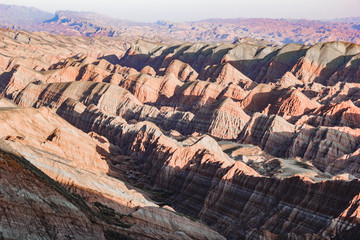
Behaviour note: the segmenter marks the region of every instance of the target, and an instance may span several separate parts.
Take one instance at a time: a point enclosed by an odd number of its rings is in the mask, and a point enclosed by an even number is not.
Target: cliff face
[[[179,111],[173,112],[167,112],[164,110],[159,110],[152,106],[140,103],[130,92],[120,87],[104,83],[82,82],[75,82],[71,83],[57,83],[41,85],[29,84],[23,91],[19,92],[15,100],[18,105],[30,107],[47,106],[58,107],[69,98],[83,103],[88,106],[94,104],[100,108],[105,113],[113,115],[119,115],[127,119],[135,119],[139,121],[147,120],[155,123],[166,130],[177,130],[184,134],[195,132],[207,133],[219,138],[228,139],[235,139],[249,118],[249,117],[239,106],[229,98],[215,102],[214,104],[201,107],[195,115],[190,112]]]
[[[198,75],[198,73],[188,64],[182,62],[178,60],[173,60],[166,69],[165,74],[167,74],[172,73],[182,81],[192,81],[197,79]]]
[[[185,146],[178,142],[168,139],[156,129],[143,124],[132,126],[125,123],[118,123],[115,118],[107,117],[96,110],[86,109],[82,112],[72,113],[73,106],[65,104],[57,111],[70,122],[86,131],[95,131],[105,136],[125,153],[138,157],[137,170],[145,174],[138,180],[151,179],[152,186],[174,193],[170,199],[177,208],[187,213],[197,215],[201,219],[231,238],[237,238],[269,236],[274,239],[278,237],[289,237],[302,238],[306,234],[311,238],[330,237],[353,227],[358,223],[357,211],[358,205],[356,201],[360,188],[360,182],[356,180],[349,182],[338,181],[314,183],[309,179],[298,177],[281,180],[261,177],[242,163],[229,160],[225,155],[217,155],[222,152],[211,138],[202,138],[192,145]],[[238,220],[232,221],[226,221],[230,218]],[[224,159],[219,161],[214,159]],[[344,198],[344,194],[349,198]]]
[[[301,124],[306,123],[315,126],[320,126],[318,125],[327,126],[347,126],[353,128],[359,128],[360,109],[350,100],[339,103],[336,103],[319,107],[310,112],[306,115],[302,116],[295,124]]]
[[[279,116],[267,116],[256,113],[250,118],[236,103],[229,99],[206,105],[199,110],[195,115],[187,112],[176,112],[168,113],[151,106],[141,104],[131,93],[119,87],[103,83],[75,82],[73,83],[60,83],[45,85],[36,85],[32,84],[19,93],[15,101],[21,106],[51,106],[57,108],[69,98],[79,101],[88,106],[94,103],[102,112],[112,115],[118,115],[128,120],[135,119],[139,121],[147,120],[155,123],[165,130],[177,130],[184,134],[196,132],[207,133],[222,139],[238,139],[243,143],[258,145],[267,152],[275,156],[298,157],[311,161],[317,167],[322,170],[335,159],[339,158],[356,150],[359,143],[359,131],[348,128],[328,127],[297,127],[289,123]]]
[[[243,143],[248,143],[258,145],[267,152],[275,156],[281,157],[285,156],[289,158],[300,157],[305,160],[309,160],[318,168],[323,171],[330,164],[336,159],[352,153],[357,149],[360,142],[359,135],[359,131],[348,128],[330,127],[312,127],[308,126],[298,127],[289,123],[282,118],[274,115],[267,116],[256,113],[245,126],[242,132],[239,136],[239,141]],[[358,176],[357,167],[351,173]],[[329,171],[336,174],[336,171]]]
[[[359,45],[349,43],[339,42],[328,42],[330,43],[316,44],[314,45],[307,50],[305,56],[301,59],[299,59],[298,63],[293,67],[292,71],[296,77],[305,82],[309,82],[316,81],[322,83],[326,83],[327,79],[329,78],[339,70],[350,61],[353,56],[359,53]]]
[[[241,104],[245,111],[254,112],[262,112],[266,114],[274,114],[286,117],[300,116],[307,112],[321,105],[315,101],[308,98],[304,94],[297,90],[293,88],[283,88],[280,86],[275,86],[260,84],[253,89],[252,89],[246,97],[242,99]]]
[[[192,122],[195,132],[204,132],[208,133],[213,136],[223,139],[236,139],[247,122],[250,118],[236,103],[229,98],[227,98],[222,101],[220,101],[206,107],[201,108],[199,112],[195,116]]]
[[[1,188],[1,207],[0,212],[2,217],[0,222],[2,227],[1,232],[2,237],[6,239],[45,238],[65,238],[70,237],[74,238],[99,239],[105,239],[100,225],[93,224],[89,218],[80,207],[72,202],[50,183],[35,174],[26,167],[24,160],[20,163],[14,159],[15,157],[2,151],[0,154],[1,176],[0,182]]]
[[[55,237],[64,238],[71,236],[77,239],[83,238],[96,239],[109,239],[109,235],[139,239],[182,239],[186,238],[203,239],[223,239],[220,235],[199,222],[177,215],[171,210],[163,209],[149,199],[149,194],[140,189],[133,189],[126,183],[120,180],[121,172],[119,165],[124,166],[124,159],[129,160],[125,156],[121,157],[119,148],[109,143],[106,138],[92,132],[88,135],[72,126],[50,110],[45,108],[36,109],[28,108],[26,109],[9,109],[0,111],[0,118],[2,122],[2,128],[0,132],[0,143],[1,151],[9,151],[16,156],[11,157],[2,152],[2,169],[1,180],[5,198],[1,198],[5,207],[2,214],[9,217],[3,219],[3,236],[7,238],[39,237],[50,238]],[[24,221],[29,221],[29,225],[23,225]]]
[[[229,239],[311,239],[350,238],[359,235],[359,208],[360,176],[359,157],[360,133],[358,128],[360,87],[355,80],[357,72],[354,66],[359,50],[358,44],[335,42],[307,46],[295,44],[278,47],[244,43],[224,44],[185,43],[171,46],[139,40],[132,45],[114,45],[107,39],[64,38],[42,33],[22,33],[17,37],[4,30],[0,34],[7,48],[0,48],[0,89],[4,98],[0,98],[0,152],[4,166],[0,183],[4,185],[2,210],[7,217],[0,220],[6,227],[3,236],[25,238],[34,229],[34,237],[72,236],[85,239],[92,231],[97,239],[131,238],[136,239],[223,239],[222,234]],[[35,219],[28,226],[16,215],[22,208],[28,219]],[[16,194],[15,188],[28,191],[22,195]],[[91,46],[94,52],[86,52],[84,46]],[[11,232],[13,226],[17,226],[20,230]]]
[[[221,229],[225,229],[225,234],[231,236],[230,239],[247,238],[249,239],[265,237],[269,239],[287,238],[300,239],[305,237],[310,238],[317,239],[335,236],[337,233],[353,227],[359,222],[353,218],[355,212],[349,211],[349,208],[339,207],[346,203],[351,202],[350,206],[354,208],[358,207],[357,203],[359,183],[358,181],[350,182],[324,182],[315,184],[299,177],[295,177],[279,181],[243,175],[232,175],[231,173],[222,177],[215,189],[208,195],[203,208],[200,214],[204,220],[214,224],[215,228]],[[235,222],[229,222],[226,217],[214,217],[216,216],[230,216]],[[351,192],[351,197],[347,199],[342,196]],[[231,205],[236,207],[231,210],[223,206]],[[314,210],[320,215],[314,215]]]
[[[289,146],[290,145],[295,132],[295,126],[287,122],[282,118],[274,115],[270,116],[265,116],[258,113],[255,113],[243,130],[240,138],[240,142],[254,144],[259,146],[267,152],[273,155],[278,156],[283,156]]]
[[[226,43],[205,45],[196,44],[196,46],[180,45],[174,47],[150,48],[145,52],[139,51],[140,47],[146,45],[142,42],[138,42],[137,44],[133,45],[124,57],[122,61],[122,65],[138,68],[142,68],[136,64],[150,65],[156,69],[170,59],[178,59],[192,66],[199,74],[200,80],[210,80],[225,84],[227,82],[245,81],[249,78],[254,80],[259,83],[266,83],[273,82],[282,77],[285,73],[289,71],[297,78],[305,83],[313,82],[326,83],[336,83],[335,78],[345,82],[356,82],[357,57],[360,50],[359,45],[355,44],[340,42],[319,43],[310,47],[298,44],[288,44],[280,48],[259,46],[245,43],[240,43],[235,45]],[[135,61],[131,60],[141,54],[148,55],[147,61]]]

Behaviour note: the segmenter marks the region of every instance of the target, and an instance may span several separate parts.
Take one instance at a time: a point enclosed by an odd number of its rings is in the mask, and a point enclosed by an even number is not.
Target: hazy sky
[[[125,0],[60,0],[56,1],[50,0],[0,0],[0,3],[21,5],[26,6],[32,6],[50,12],[54,12],[58,10],[91,11],[108,15],[117,18],[143,22],[153,22],[157,20],[182,21],[187,21],[204,19],[209,18],[226,18],[249,17],[291,18],[324,19],[329,19],[341,17],[347,17],[360,16],[360,0]]]

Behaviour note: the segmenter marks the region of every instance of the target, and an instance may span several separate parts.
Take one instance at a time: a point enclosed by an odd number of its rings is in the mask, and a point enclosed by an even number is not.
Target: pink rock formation
[[[154,76],[156,75],[156,71],[151,67],[149,66],[145,66],[141,71],[141,73],[146,74],[148,74]]]
[[[292,88],[285,89],[280,87],[276,87],[269,85],[260,84],[252,90],[250,92],[241,102],[241,104],[245,110],[253,112],[262,112],[268,114],[275,114],[283,116],[298,116],[303,114],[306,112],[319,106],[320,104],[315,101],[308,99],[304,94],[297,90]]]
[[[360,49],[359,45],[354,44],[350,43],[338,42],[330,42],[328,43],[322,43],[316,44],[309,48],[306,52],[305,56],[299,59],[298,63],[293,67],[292,72],[296,77],[305,83],[316,81],[322,83],[326,83],[327,79],[331,77],[338,69],[341,69],[342,65],[349,60],[346,60],[347,57],[359,53]]]
[[[126,235],[135,238],[141,237],[148,238],[167,238],[180,239],[184,238],[177,231],[190,238],[199,239],[224,239],[219,234],[199,222],[191,224],[192,220],[161,208],[156,204],[148,200],[143,191],[131,189],[122,181],[111,176],[114,170],[120,163],[119,153],[114,154],[117,148],[113,146],[104,138],[93,133],[90,134],[93,138],[72,126],[61,118],[45,108],[36,109],[29,108],[25,109],[11,109],[0,111],[0,118],[3,125],[0,134],[0,145],[1,151],[9,151],[16,155],[17,163],[7,157],[1,160],[6,167],[10,162],[18,173],[14,175],[11,171],[3,174],[1,179],[4,186],[9,181],[25,193],[21,195],[10,192],[9,198],[2,199],[3,203],[9,206],[2,214],[10,216],[3,222],[7,229],[2,233],[9,237],[21,237],[30,234],[29,227],[34,228],[33,236],[73,235],[77,238],[102,239],[107,238],[108,232],[117,233],[118,237]],[[20,203],[24,202],[24,206],[20,204],[15,206],[9,203],[11,196],[16,197]],[[23,209],[22,220],[11,214]],[[32,219],[26,229],[22,223],[25,219]],[[19,164],[25,164],[26,170],[22,170]],[[15,232],[14,226],[19,226]],[[47,219],[46,223],[40,219]],[[130,228],[133,224],[137,227]]]
[[[247,143],[254,144],[259,146],[267,152],[271,154],[276,156],[280,156],[284,155],[284,154],[291,143],[293,136],[294,136],[295,126],[289,123],[282,118],[274,115],[268,116],[262,115],[258,113],[255,113],[246,125],[243,131],[240,136],[240,141],[243,143]]]
[[[154,103],[163,99],[168,99],[172,97],[177,89],[183,85],[172,73],[170,73],[163,77],[154,77],[146,74],[134,75],[125,79],[120,81],[119,86],[123,87],[133,93],[135,97],[137,97],[140,102],[147,103]]]
[[[205,132],[222,139],[236,139],[250,118],[236,103],[229,98],[225,98],[225,99],[203,108],[198,112],[194,118],[193,123],[196,132]]]
[[[178,60],[173,60],[166,69],[165,75],[166,74],[172,73],[182,81],[192,81],[197,79],[198,75],[198,73],[188,64],[182,62]]]
[[[329,80],[329,84],[335,85],[338,81],[344,82],[359,83],[360,72],[359,69],[359,61],[360,55],[359,53],[351,57],[351,58],[341,69],[337,71],[331,76]]]
[[[135,239],[224,239],[216,230],[230,239],[305,239],[334,238],[349,239],[359,235],[359,155],[360,137],[359,126],[360,86],[357,82],[357,59],[360,49],[357,44],[334,42],[312,45],[289,44],[282,47],[251,44],[244,40],[237,44],[225,43],[183,43],[169,46],[164,43],[140,40],[130,45],[122,40],[115,42],[108,38],[88,38],[57,36],[45,33],[31,33],[0,30],[0,37],[0,83],[1,95],[15,102],[0,98],[0,158],[3,165],[0,182],[4,197],[0,198],[6,218],[1,218],[6,238],[54,238],[57,232],[60,238],[70,237],[103,239],[129,237]],[[178,213],[197,218],[203,222],[194,221]],[[29,223],[24,222],[19,211],[23,211]],[[104,34],[109,30],[101,28],[98,33]]]
[[[315,126],[347,126],[353,128],[359,128],[360,116],[360,108],[354,105],[352,101],[348,99],[348,101],[343,102],[336,104],[337,103],[322,106],[314,110],[300,118],[295,124],[301,124],[306,123]]]
[[[294,87],[298,86],[302,86],[304,84],[299,80],[290,72],[286,72],[276,84],[277,85],[282,86],[280,87],[287,88],[292,86]]]
[[[53,183],[49,182],[48,178],[44,177],[45,174],[40,175],[30,168],[28,163],[23,160],[16,160],[16,157],[2,151],[0,152],[0,167],[1,176],[0,183],[2,191],[2,197],[0,201],[2,207],[0,211],[2,217],[0,221],[2,228],[1,233],[3,238],[8,239],[19,239],[31,237],[37,237],[50,238],[54,237],[63,238],[70,236],[74,238],[99,239],[105,239],[100,224],[94,224],[88,214],[77,204],[64,194],[60,193],[62,189]]]
[[[287,89],[289,90],[284,91],[277,101],[274,105],[270,106],[269,113],[274,113],[285,117],[288,116],[298,116],[302,115],[307,112],[320,106],[320,104],[315,101],[311,100],[304,95],[300,91],[292,89]]]
[[[225,87],[215,83],[211,83],[204,81],[193,81],[183,85],[181,89],[175,94],[171,100],[171,105],[178,107],[181,109],[191,109],[196,111],[205,105],[211,104],[217,101],[217,99],[224,97],[228,97],[234,100],[240,100],[247,94],[240,86],[232,85]]]
[[[81,113],[82,117],[76,117],[77,114],[68,115],[67,119],[77,126],[86,126],[83,130],[91,129],[109,137],[110,141],[119,146],[129,154],[136,154],[140,161],[139,170],[152,179],[151,183],[158,188],[177,193],[172,199],[179,209],[194,214],[199,214],[200,218],[216,228],[224,229],[226,235],[233,237],[244,237],[248,234],[255,236],[264,236],[264,231],[274,234],[274,238],[279,234],[294,234],[300,237],[305,233],[314,237],[319,236],[319,231],[326,235],[334,231],[339,234],[355,226],[358,222],[358,217],[352,219],[351,215],[357,216],[357,207],[356,200],[360,182],[328,181],[315,184],[308,179],[297,177],[280,180],[260,177],[241,162],[231,163],[227,157],[221,156],[221,152],[213,141],[207,137],[199,139],[196,143],[188,146],[180,146],[174,141],[165,140],[163,135],[158,130],[143,123],[131,126],[121,123],[117,123],[114,118],[109,122],[109,118],[97,111],[88,109]],[[298,217],[288,225],[287,218],[294,212]],[[195,155],[197,160],[190,160],[190,164],[186,164],[185,159],[194,157],[193,152],[199,152]],[[327,207],[334,204],[342,207],[344,203],[349,203],[346,208]],[[282,194],[284,189],[292,189],[290,194]],[[225,221],[230,216],[238,221]],[[205,147],[206,151],[195,151],[200,147]],[[259,213],[262,218],[267,218],[265,222],[259,220]],[[314,215],[313,208],[322,215]],[[224,206],[237,206],[234,210]],[[283,226],[288,226],[288,230],[283,230]],[[225,160],[216,163],[215,159]],[[139,133],[129,135],[130,131]],[[128,139],[123,142],[119,137]],[[136,181],[145,181],[142,177]],[[245,224],[252,221],[253,225]],[[134,131],[137,127],[141,131]],[[97,124],[92,126],[91,121]],[[276,208],[275,212],[269,210]],[[344,194],[349,197],[344,199]],[[110,136],[118,136],[116,139]],[[175,147],[176,151],[170,150]],[[304,190],[298,192],[299,188]],[[306,228],[299,227],[306,225]],[[199,184],[203,187],[198,188]],[[220,217],[216,214],[220,213]]]

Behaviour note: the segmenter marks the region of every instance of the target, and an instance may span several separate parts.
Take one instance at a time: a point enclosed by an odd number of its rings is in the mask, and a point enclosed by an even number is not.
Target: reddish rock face
[[[287,72],[291,72],[296,78],[304,83],[310,83],[314,81],[320,83],[336,83],[336,79],[340,79],[339,76],[347,82],[357,82],[356,77],[358,73],[356,69],[357,58],[360,51],[359,45],[351,43],[337,42],[319,43],[312,46],[311,47],[299,44],[288,44],[282,47],[270,47],[258,46],[246,43],[232,44],[225,43],[189,46],[185,44],[160,48],[143,42],[138,42],[125,55],[122,63],[127,66],[138,68],[145,63],[155,67],[160,67],[166,68],[170,63],[168,59],[172,59],[173,65],[183,65],[180,61],[188,64],[199,73],[198,79],[203,80],[208,80],[224,84],[232,82],[249,82],[249,78],[258,83],[264,83],[275,82],[284,76]],[[147,54],[146,61],[134,61],[140,57],[145,58]],[[156,56],[152,58],[149,56]]]
[[[0,90],[0,170],[1,174],[0,211],[7,218],[0,218],[3,238],[73,238],[118,239],[225,239],[309,239],[350,239],[358,236],[360,179],[359,155],[360,137],[359,126],[360,86],[357,82],[356,60],[360,50],[359,45],[341,42],[322,43],[311,46],[290,44],[280,47],[250,44],[239,40],[238,44],[222,43],[211,44],[197,43],[186,43],[169,46],[163,43],[154,43],[140,40],[130,45],[124,44],[117,45],[107,38],[92,39],[23,32],[16,39],[13,31],[0,30],[0,36],[8,47],[0,49]],[[91,45],[91,51],[84,50]]]
[[[153,76],[156,75],[156,71],[151,67],[149,66],[145,66],[141,71],[141,73],[148,74]]]
[[[278,234],[283,234],[282,228],[287,215],[295,212],[300,217],[287,229],[287,234],[294,234],[300,237],[305,233],[298,226],[307,225],[316,239],[321,230],[325,235],[350,229],[359,221],[347,217],[347,208],[352,209],[350,215],[355,214],[356,205],[347,205],[343,208],[336,208],[333,204],[343,206],[350,199],[356,199],[360,187],[358,181],[348,182],[340,181],[313,183],[309,178],[297,177],[281,180],[260,177],[257,173],[240,161],[233,162],[217,147],[215,141],[208,137],[201,138],[191,145],[183,145],[167,138],[157,129],[144,123],[133,125],[118,122],[115,118],[110,119],[99,111],[89,109],[84,111],[78,116],[74,113],[65,117],[76,126],[82,127],[85,132],[91,129],[108,137],[110,141],[121,148],[124,153],[138,157],[137,170],[147,175],[137,180],[147,182],[146,178],[152,179],[151,184],[157,188],[164,189],[175,193],[171,198],[177,208],[188,213],[199,214],[200,218],[217,229],[223,229],[226,235],[233,237],[243,237],[250,233],[255,236],[261,236],[267,233],[256,230],[265,227],[267,231],[273,233],[275,239]],[[278,135],[274,142],[283,145],[290,141],[292,136]],[[222,217],[227,218],[242,219],[246,218],[253,222],[251,225],[245,224],[242,220],[233,222],[222,220]],[[286,216],[280,218],[276,213],[264,209],[268,208],[276,208]],[[349,199],[344,199],[342,193],[331,193],[333,188],[345,192]],[[268,219],[265,224],[257,218],[260,213]],[[317,218],[311,209],[316,209],[323,214]],[[69,113],[70,106],[65,109],[60,109],[61,114]],[[327,202],[322,200],[321,194],[326,194]],[[222,206],[233,206],[236,211],[226,208]],[[286,189],[295,189],[290,195]],[[332,226],[337,221],[338,229]],[[264,211],[274,215],[263,215]],[[314,196],[309,192],[320,194]],[[278,128],[284,127],[280,124]],[[203,151],[198,150],[203,147]],[[342,220],[337,220],[339,216]],[[284,196],[283,191],[287,192]],[[264,205],[264,201],[268,203]]]
[[[359,123],[360,109],[350,100],[339,103],[335,104],[337,103],[322,106],[313,110],[299,119],[295,124],[301,124],[306,123],[315,126],[321,125],[324,126],[347,126],[353,128],[358,128],[360,127]]]
[[[173,60],[166,69],[165,74],[167,74],[172,73],[182,81],[192,81],[197,79],[198,75],[198,73],[188,64],[182,62],[178,60]]]
[[[0,201],[3,207],[0,211],[3,217],[0,222],[2,227],[1,233],[3,238],[8,239],[18,239],[32,237],[40,237],[49,238],[53,237],[64,238],[71,236],[74,238],[99,239],[105,239],[100,225],[92,223],[90,218],[79,205],[60,192],[60,190],[66,191],[55,184],[53,180],[53,184],[48,177],[44,179],[45,173],[40,176],[28,168],[29,164],[24,161],[16,160],[16,157],[2,151],[0,154],[1,178],[0,183],[2,191],[2,197]]]
[[[141,190],[129,189],[125,183],[114,176],[119,176],[118,162],[125,158],[120,156],[118,147],[114,146],[104,137],[92,132],[88,135],[72,126],[47,108],[36,109],[32,108],[21,109],[17,108],[1,109],[0,116],[2,127],[0,134],[0,150],[1,180],[2,188],[6,193],[6,197],[2,199],[2,206],[9,206],[1,213],[7,220],[2,220],[3,236],[7,238],[20,238],[30,236],[72,236],[76,238],[99,239],[107,239],[110,232],[120,237],[128,236],[132,238],[144,237],[149,238],[165,238],[182,239],[175,231],[180,231],[186,236],[197,239],[223,239],[223,237],[203,224],[175,214],[174,212],[163,209],[153,202],[147,199],[146,193]],[[26,220],[29,224],[23,225]],[[18,213],[21,217],[13,214]],[[16,204],[10,202],[15,200]]]

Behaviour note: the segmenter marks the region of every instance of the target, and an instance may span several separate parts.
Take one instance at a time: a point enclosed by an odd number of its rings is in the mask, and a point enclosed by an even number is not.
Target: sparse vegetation
[[[306,169],[312,169],[312,166],[306,163],[302,162],[298,161],[300,162],[296,162],[295,164],[300,167]]]

